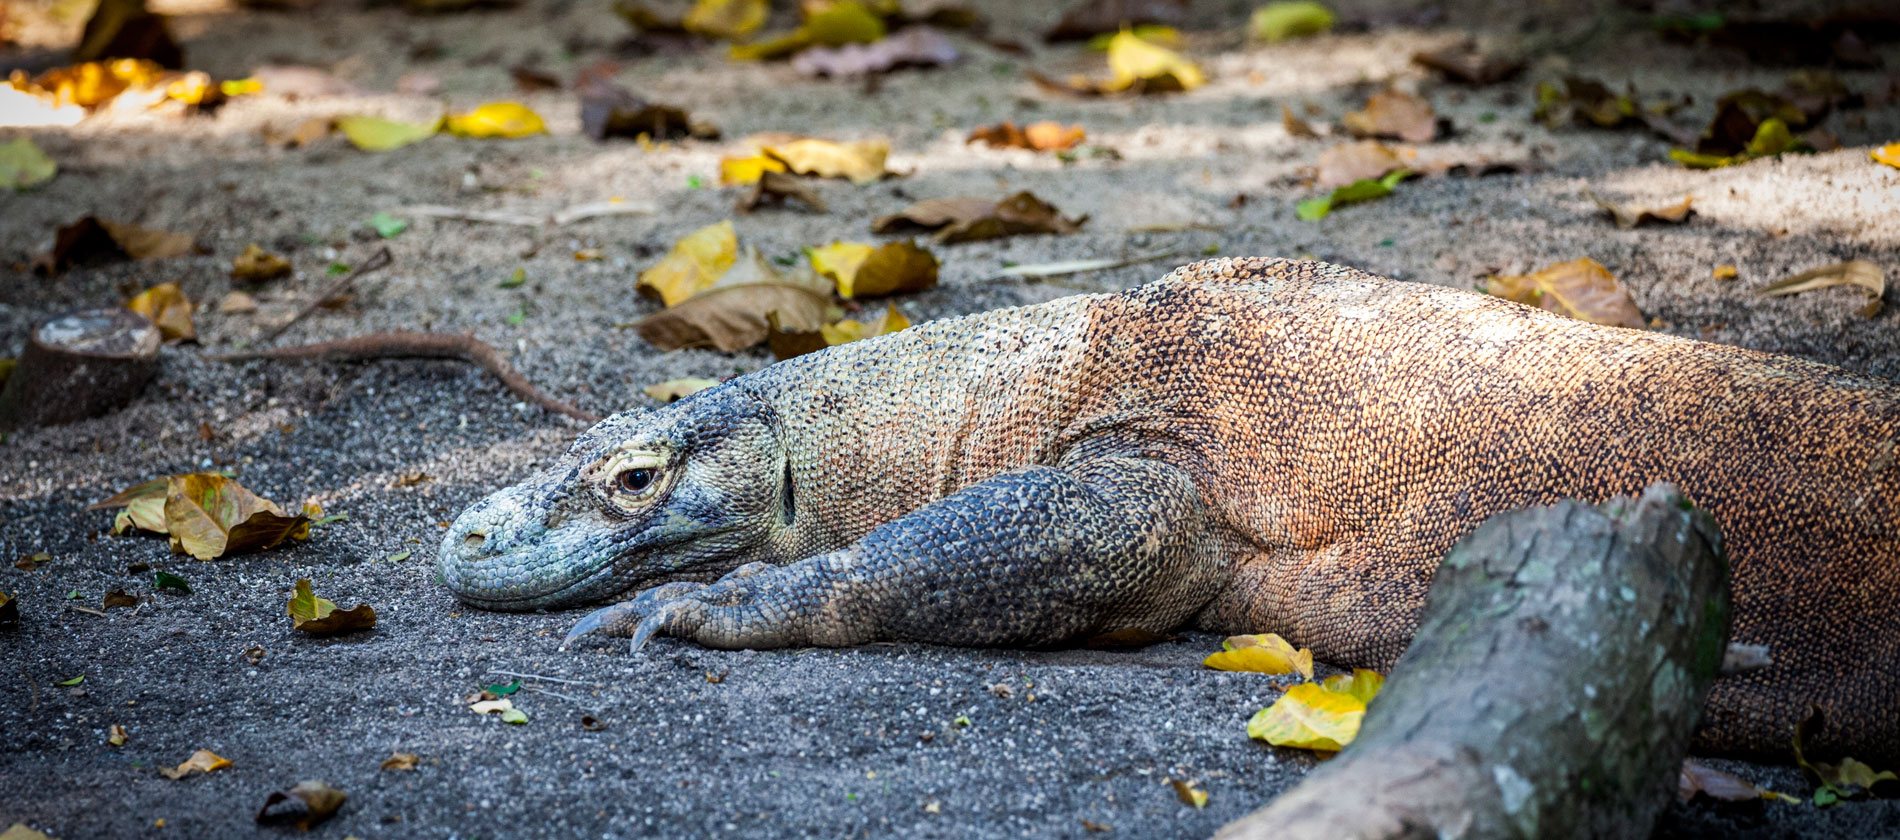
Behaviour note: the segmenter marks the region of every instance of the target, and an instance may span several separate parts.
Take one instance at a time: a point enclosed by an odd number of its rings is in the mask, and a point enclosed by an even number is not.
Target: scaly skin
[[[1782,754],[1812,702],[1829,712],[1819,749],[1884,760],[1900,758],[1900,477],[1894,466],[1900,386],[1810,362],[1645,332],[1594,326],[1478,294],[1383,279],[1326,263],[1250,259],[1201,262],[1126,294],[1086,296],[937,322],[778,364],[652,412],[615,415],[583,435],[552,469],[474,505],[452,527],[440,557],[444,581],[466,602],[495,610],[571,606],[645,592],[586,617],[575,633],[668,634],[723,648],[855,644],[883,639],[980,646],[1046,645],[1125,629],[1279,633],[1337,665],[1388,668],[1409,642],[1432,572],[1450,544],[1492,514],[1569,497],[1596,502],[1671,481],[1722,523],[1734,572],[1734,642],[1770,646],[1774,665],[1717,683],[1699,744],[1706,751]]]

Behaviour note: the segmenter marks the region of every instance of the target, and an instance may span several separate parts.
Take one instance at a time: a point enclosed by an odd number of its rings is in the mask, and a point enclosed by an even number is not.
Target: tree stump
[[[0,430],[62,424],[106,413],[132,400],[158,370],[161,335],[147,318],[123,308],[78,311],[53,318],[37,325],[0,394]]]
[[[1220,830],[1218,838],[1646,837],[1676,788],[1678,770],[1725,652],[1730,610],[1727,566],[1714,520],[1687,504],[1673,487],[1655,484],[1638,499],[1620,498],[1596,507],[1572,501],[1494,516],[1453,548],[1437,571],[1416,636],[1371,704],[1355,741],[1288,793]]]

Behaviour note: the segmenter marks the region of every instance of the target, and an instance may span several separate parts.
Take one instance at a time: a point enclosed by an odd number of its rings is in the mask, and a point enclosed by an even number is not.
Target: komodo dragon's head
[[[443,582],[466,603],[486,609],[520,610],[594,603],[628,591],[675,580],[711,580],[749,561],[764,559],[790,523],[792,499],[786,457],[770,407],[736,386],[716,387],[652,412],[615,414],[583,434],[555,464],[526,481],[493,494],[464,511],[449,530],[440,550],[439,568]]]

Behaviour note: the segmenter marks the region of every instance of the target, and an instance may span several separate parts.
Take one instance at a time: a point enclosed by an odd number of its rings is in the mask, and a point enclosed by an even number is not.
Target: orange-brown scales
[[[570,605],[646,591],[586,618],[575,633],[671,634],[726,648],[905,640],[971,645],[1048,644],[1122,629],[1278,632],[1338,666],[1388,667],[1407,646],[1435,566],[1453,542],[1492,514],[1569,497],[1596,502],[1671,481],[1721,523],[1734,576],[1734,642],[1769,646],[1772,666],[1719,681],[1708,704],[1703,749],[1785,754],[1794,725],[1817,703],[1829,713],[1818,749],[1876,759],[1900,758],[1900,569],[1900,385],[1797,359],[1576,321],[1473,293],[1385,279],[1326,263],[1239,258],[1197,263],[1125,294],[1086,296],[942,321],[775,365],[652,413],[616,415],[589,432],[551,469],[468,510],[443,544],[444,581],[471,604],[502,609]]]

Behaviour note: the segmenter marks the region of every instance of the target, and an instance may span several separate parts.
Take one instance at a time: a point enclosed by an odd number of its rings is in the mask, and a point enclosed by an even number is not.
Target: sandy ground
[[[0,827],[21,820],[61,837],[246,835],[266,793],[309,778],[347,790],[350,803],[313,836],[1078,836],[1105,825],[1120,837],[1203,836],[1295,782],[1313,759],[1248,741],[1244,720],[1278,694],[1278,679],[1199,668],[1216,638],[1195,635],[1137,652],[957,650],[904,646],[727,654],[662,640],[637,657],[606,646],[558,653],[557,638],[578,614],[506,615],[463,610],[432,580],[435,541],[459,508],[553,457],[577,427],[517,402],[481,373],[453,363],[387,362],[353,366],[213,363],[201,354],[252,340],[323,285],[330,262],[359,263],[380,247],[367,218],[414,204],[540,210],[621,196],[658,210],[543,231],[420,220],[392,241],[394,267],[366,278],[351,309],[318,314],[283,338],[294,343],[394,328],[475,331],[548,390],[600,413],[647,403],[642,387],[675,376],[726,376],[768,364],[763,353],[655,352],[627,327],[654,307],[633,293],[633,277],[682,233],[728,216],[737,191],[713,188],[718,161],[758,130],[891,139],[901,177],[868,187],[820,183],[830,214],[770,211],[736,219],[741,238],[769,255],[868,233],[869,220],[918,198],[1031,190],[1090,221],[1082,234],[945,247],[942,287],[901,301],[916,321],[1143,283],[1185,258],[1044,283],[983,280],[1005,264],[1157,252],[1318,256],[1402,279],[1472,288],[1483,275],[1589,256],[1612,268],[1664,330],[1900,377],[1900,307],[1863,319],[1850,290],[1762,300],[1750,290],[1790,272],[1855,257],[1900,270],[1900,172],[1869,163],[1867,146],[1900,138],[1900,111],[1890,106],[1831,117],[1847,148],[1700,173],[1661,162],[1667,145],[1644,134],[1546,130],[1529,121],[1531,80],[1573,72],[1694,97],[1701,115],[1721,92],[1786,77],[1725,50],[1668,45],[1627,19],[1542,57],[1525,79],[1475,91],[1443,85],[1407,64],[1410,53],[1477,31],[1511,44],[1525,26],[1578,27],[1580,15],[1560,4],[1458,5],[1438,24],[1407,27],[1374,3],[1340,3],[1342,17],[1375,25],[1306,43],[1250,48],[1234,37],[1248,4],[1202,4],[1189,48],[1215,79],[1190,95],[1127,101],[1068,101],[1037,91],[1019,71],[1092,67],[1080,48],[1040,48],[1029,61],[967,42],[960,66],[891,76],[873,93],[857,83],[803,80],[782,65],[731,65],[717,52],[629,59],[619,81],[719,124],[731,140],[642,147],[583,138],[571,93],[527,94],[553,135],[517,141],[437,140],[375,156],[332,140],[295,152],[268,149],[259,131],[321,114],[433,115],[439,100],[389,93],[404,72],[432,73],[453,108],[516,95],[505,68],[526,60],[564,76],[617,50],[626,28],[597,2],[546,2],[511,11],[425,18],[337,3],[303,15],[207,10],[179,19],[192,65],[231,77],[267,62],[330,66],[368,93],[306,100],[243,99],[204,119],[115,118],[30,134],[63,168],[46,188],[0,199],[0,356],[18,352],[29,323],[71,307],[108,305],[153,282],[178,281],[196,301],[224,295],[230,258],[253,241],[291,256],[298,275],[263,287],[257,315],[198,314],[203,345],[167,348],[162,374],[137,403],[110,417],[6,437],[0,460],[0,588],[19,597],[23,626],[0,639]],[[1288,137],[1279,108],[1313,103],[1333,120],[1385,81],[1420,86],[1456,128],[1431,154],[1533,160],[1534,171],[1480,179],[1429,178],[1315,224],[1294,218],[1303,171],[1329,143]],[[260,494],[348,515],[294,548],[206,563],[168,556],[163,540],[106,537],[111,516],[83,506],[149,476],[227,467]],[[61,224],[88,213],[197,234],[209,255],[37,277],[20,269]],[[1900,835],[1900,806],[1857,803],[1838,807],[1672,808],[1664,836]],[[1077,162],[962,145],[977,123],[1044,118],[1078,122],[1120,159],[1084,154]],[[368,601],[382,616],[374,632],[326,640],[293,633],[282,605],[300,576],[346,606]],[[1660,203],[1693,194],[1697,216],[1683,226],[1617,231],[1583,197],[1585,187],[1619,199]],[[469,713],[461,698],[510,672],[545,676],[517,698],[532,720],[519,727]],[[1002,34],[1035,31],[1057,15],[1041,4],[983,3]],[[229,770],[174,783],[155,772],[205,747],[234,761]],[[118,587],[144,600],[101,618],[67,609]],[[1204,811],[1179,804],[1165,779],[1196,778],[1212,795]],[[193,594],[156,593],[136,563],[185,575]],[[1733,765],[1786,791],[1808,790],[1792,769]],[[413,773],[377,769],[398,750],[422,756]],[[12,568],[13,558],[44,550],[55,559],[34,573]],[[1845,74],[1861,90],[1888,84],[1883,71]],[[112,724],[131,732],[123,748],[104,743]],[[1711,279],[1716,264],[1736,264],[1740,280]],[[525,286],[496,287],[521,267]]]

